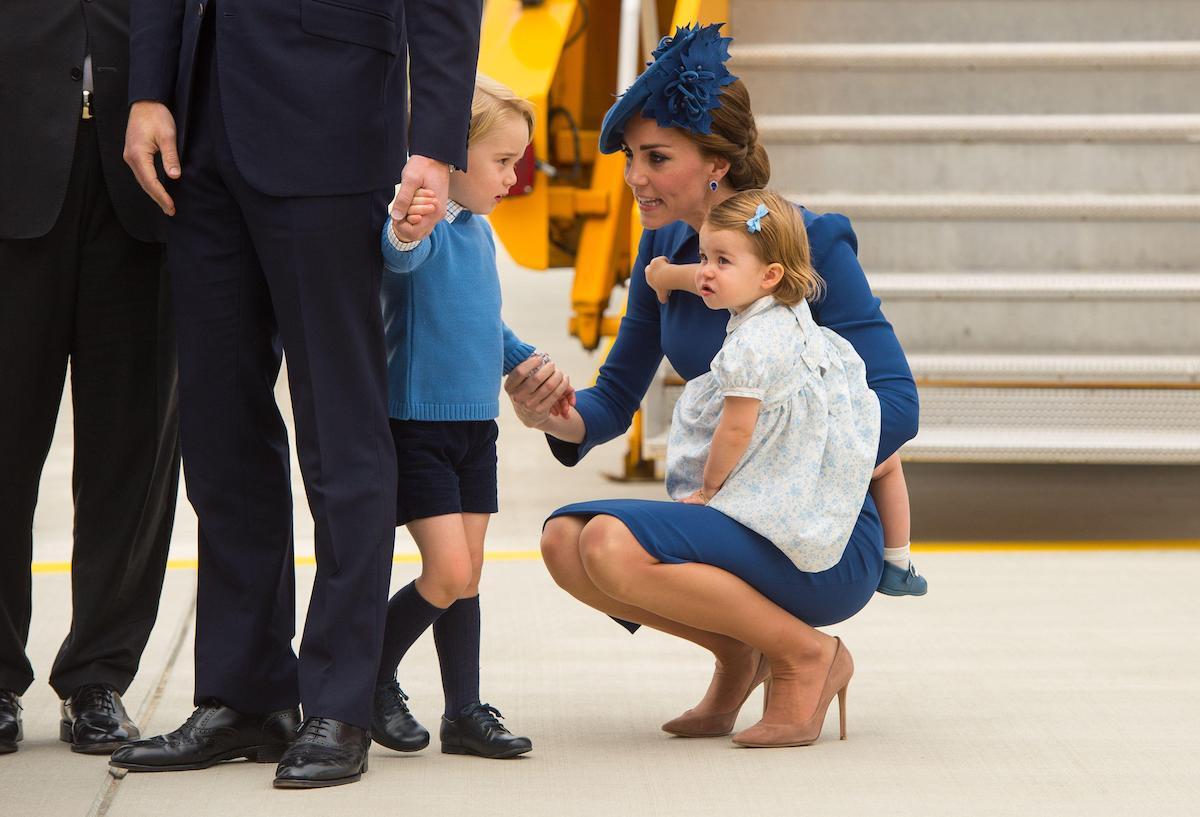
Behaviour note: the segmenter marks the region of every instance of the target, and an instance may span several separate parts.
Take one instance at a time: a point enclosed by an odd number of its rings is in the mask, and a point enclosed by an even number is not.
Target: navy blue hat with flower
[[[711,134],[712,119],[711,111],[719,107],[722,88],[737,80],[725,67],[732,38],[720,36],[721,23],[702,26],[697,24],[677,28],[673,36],[664,37],[652,53],[653,61],[609,110],[603,120],[599,146],[602,153],[611,154],[621,149],[624,130],[629,119],[640,111],[645,118],[653,118],[661,128],[678,127],[700,134]]]

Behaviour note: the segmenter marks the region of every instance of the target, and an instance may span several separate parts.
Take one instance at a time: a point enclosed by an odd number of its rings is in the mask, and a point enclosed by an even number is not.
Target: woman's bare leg
[[[564,516],[551,519],[545,526],[541,546],[545,564],[558,585],[583,603],[605,614],[640,624],[692,642],[711,652],[716,660],[714,675],[706,694],[692,710],[699,715],[728,711],[740,705],[756,668],[752,658],[753,648],[735,638],[683,624],[636,606],[619,601],[600,590],[588,575],[584,567],[580,551],[580,536],[588,520],[578,517]]]
[[[613,599],[701,631],[718,633],[761,650],[770,659],[772,675],[771,696],[763,720],[775,723],[800,723],[812,716],[836,650],[836,640],[812,628],[770,601],[739,577],[713,566],[699,563],[663,564],[650,556],[624,524],[614,517],[601,515],[588,521],[580,535],[582,563],[596,588]]]

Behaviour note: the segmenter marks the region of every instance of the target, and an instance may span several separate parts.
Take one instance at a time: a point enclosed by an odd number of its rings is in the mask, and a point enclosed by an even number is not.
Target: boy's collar
[[[446,215],[443,219],[449,223],[453,223],[460,218],[464,220],[470,216],[471,212],[453,199],[447,201]]]

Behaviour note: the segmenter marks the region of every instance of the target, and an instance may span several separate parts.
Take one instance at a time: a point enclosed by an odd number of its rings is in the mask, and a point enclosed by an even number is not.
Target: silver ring
[[[544,352],[538,353],[542,361],[531,371],[527,377],[533,377],[547,364],[551,362],[551,358],[549,354]]]

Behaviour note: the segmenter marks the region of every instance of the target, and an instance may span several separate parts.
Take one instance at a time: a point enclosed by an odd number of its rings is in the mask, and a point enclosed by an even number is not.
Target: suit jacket
[[[134,238],[144,241],[163,241],[167,219],[141,189],[122,158],[126,128],[129,73],[129,0],[1,0],[0,5],[0,239],[34,238],[47,234],[56,222],[65,198],[80,118],[84,56],[91,51],[94,83],[94,125],[98,137],[105,185],[120,222]]]
[[[182,155],[186,158],[187,120],[192,100],[194,59],[203,15],[214,12],[219,92],[225,127],[239,171],[254,188],[273,196],[339,195],[387,188],[398,182],[408,150],[465,168],[469,115],[479,44],[483,0],[133,0],[130,99],[163,101],[174,111]],[[411,54],[412,130],[408,132],[406,65]]]

